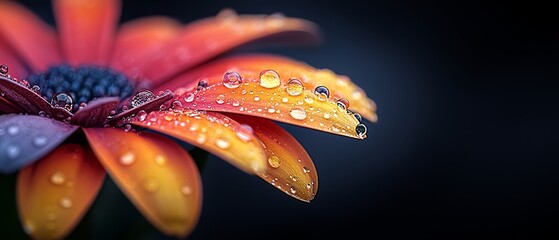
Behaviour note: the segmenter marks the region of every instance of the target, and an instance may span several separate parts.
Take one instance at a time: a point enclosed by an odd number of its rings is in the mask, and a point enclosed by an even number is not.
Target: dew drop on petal
[[[0,74],[2,75],[6,75],[8,74],[8,70],[9,70],[8,66],[4,64],[0,65]]]
[[[139,121],[145,121],[145,120],[147,116],[148,115],[146,111],[142,110],[137,113],[137,117]]]
[[[360,123],[360,124],[357,125],[355,131],[356,129],[356,132],[360,138],[364,138],[367,132],[367,129],[365,125]]]
[[[194,93],[193,93],[189,92],[191,93],[186,93],[185,97],[184,98],[185,102],[191,102],[193,101],[195,97]]]
[[[125,153],[120,156],[119,161],[122,165],[128,166],[134,163],[135,159],[135,157],[133,153],[129,151]]]
[[[183,107],[181,102],[177,100],[173,101],[171,104],[171,108],[175,110],[179,110],[183,108],[181,107]]]
[[[354,116],[360,123],[362,120],[362,116],[360,114],[356,113],[355,112]]]
[[[306,118],[306,111],[301,107],[295,107],[290,110],[290,116],[295,119],[298,120],[302,120]]]
[[[197,86],[197,90],[202,90],[208,87],[208,81],[205,79],[203,79],[199,81]]]
[[[286,97],[283,97],[282,100],[283,103],[286,103],[290,100]]]
[[[303,172],[306,173],[310,173],[310,171],[305,165],[303,168]]]
[[[71,199],[67,197],[64,197],[59,200],[59,202],[60,206],[64,208],[69,208],[73,206],[73,203]]]
[[[337,125],[332,125],[331,129],[332,129],[333,132],[339,132],[341,127],[340,127]]]
[[[41,89],[40,86],[36,85],[33,85],[32,88],[33,91],[37,93],[40,93]]]
[[[205,134],[202,134],[198,135],[196,139],[197,143],[202,144],[206,142],[207,136]]]
[[[319,97],[317,98],[321,101],[325,101],[328,98],[330,97],[330,92],[328,88],[324,86],[317,86],[314,91],[314,93]]]
[[[226,72],[223,77],[223,85],[228,88],[231,89],[238,88],[242,83],[242,79],[240,75],[236,72],[235,72],[229,71],[231,72]]]
[[[56,172],[52,174],[50,178],[50,182],[55,185],[62,185],[67,182],[65,181],[67,180],[65,175],[61,172],[60,171],[56,171]]]
[[[288,83],[287,82],[286,90],[288,94],[292,96],[296,96],[300,95],[303,91],[303,85],[300,80],[296,79],[290,79]]]
[[[216,103],[220,104],[220,105],[224,103],[225,101],[225,96],[221,94],[217,96],[216,99]]]
[[[151,193],[155,192],[159,189],[160,185],[156,180],[152,179],[148,179],[144,181],[143,186],[146,191]]]
[[[240,128],[237,129],[236,134],[242,141],[247,142],[252,139],[253,130],[252,127],[246,124],[241,124]]]
[[[14,145],[11,145],[11,144],[6,147],[6,155],[11,159],[15,159],[20,155],[21,151],[19,147]]]
[[[297,191],[295,187],[293,186],[290,187],[290,192],[293,194],[295,194]]]
[[[337,105],[341,110],[345,110],[349,108],[349,101],[347,99],[343,98],[339,99],[338,98]]]
[[[304,100],[306,103],[311,104],[314,102],[315,96],[315,95],[308,93],[309,94],[305,95]]]
[[[42,147],[42,146],[46,145],[47,141],[47,137],[46,137],[43,135],[36,135],[38,136],[34,136],[32,140],[34,146],[38,147]]]
[[[308,183],[306,187],[308,187],[306,188],[310,190],[312,187],[311,183]]]
[[[8,127],[7,131],[9,135],[13,136],[17,135],[20,131],[20,128],[17,126],[13,125],[13,126]]]
[[[231,144],[229,140],[229,139],[221,137],[217,139],[216,139],[215,143],[217,147],[222,148],[220,149],[225,149],[229,148]]]
[[[166,160],[164,156],[160,155],[156,155],[155,159],[154,160],[156,164],[156,165],[160,166],[164,166],[166,162]]]
[[[281,85],[281,79],[279,75],[276,71],[272,70],[265,70],[260,73],[260,79],[259,83],[261,87],[268,88],[275,88]]]
[[[260,99],[260,97],[259,96],[255,96],[254,99],[254,101],[258,102]]]
[[[278,168],[281,164],[281,159],[278,157],[274,155],[273,155],[269,157],[268,160],[269,165],[273,168]]]
[[[239,100],[235,99],[233,99],[231,103],[233,105],[231,106],[238,107],[240,104]]]
[[[185,184],[180,188],[180,192],[184,195],[187,196],[192,194],[192,188],[189,186]]]
[[[67,110],[68,111],[72,111],[73,105],[73,100],[71,96],[65,93],[58,93],[54,95],[51,100],[51,105],[56,108],[62,108]]]
[[[132,97],[131,104],[133,108],[140,106],[156,98],[155,94],[148,90],[143,90],[137,93]]]

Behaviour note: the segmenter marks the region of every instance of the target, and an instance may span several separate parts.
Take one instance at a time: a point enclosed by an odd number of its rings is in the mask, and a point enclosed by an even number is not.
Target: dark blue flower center
[[[73,109],[76,111],[81,103],[87,103],[94,99],[104,97],[118,97],[122,99],[128,98],[134,93],[135,87],[129,79],[123,74],[115,71],[109,68],[96,66],[86,65],[75,67],[65,64],[52,66],[45,72],[33,74],[27,79],[30,84],[39,86],[41,90],[41,94],[46,100],[50,102],[52,98],[58,94],[63,93],[70,95],[73,100]]]

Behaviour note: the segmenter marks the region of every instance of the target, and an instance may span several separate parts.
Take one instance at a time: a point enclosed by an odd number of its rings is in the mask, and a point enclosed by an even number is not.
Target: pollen
[[[131,96],[136,88],[131,81],[123,74],[108,68],[96,66],[86,65],[75,67],[65,64],[50,67],[46,72],[33,74],[27,78],[31,85],[36,85],[40,87],[41,95],[48,101],[58,94],[63,93],[70,95],[73,100],[73,109],[77,109],[81,103],[87,103],[94,99],[104,97],[118,97],[121,99],[125,99]]]

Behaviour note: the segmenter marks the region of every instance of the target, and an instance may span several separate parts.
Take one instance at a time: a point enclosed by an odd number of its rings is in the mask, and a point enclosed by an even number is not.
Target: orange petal
[[[288,84],[289,75],[270,70],[261,72],[245,71],[238,73],[233,71],[211,76],[200,81],[212,83],[205,88],[201,87],[193,92],[180,88],[175,91],[175,96],[181,100],[184,108],[236,113],[261,117],[319,130],[332,133],[361,139],[366,137],[366,127],[352,114],[337,104],[333,99],[321,94],[316,94],[315,90],[307,88],[290,80]],[[229,81],[230,85],[221,83],[222,79]],[[240,78],[242,82],[236,81]]]
[[[139,66],[142,62],[145,56],[147,56],[162,48],[172,37],[176,36],[181,25],[176,21],[172,19],[164,17],[150,17],[132,21],[122,25],[115,40],[115,45],[110,64],[113,68],[122,72],[133,78],[139,77],[140,70]]]
[[[239,46],[265,38],[270,39],[282,40],[317,42],[317,28],[313,23],[300,19],[284,17],[276,14],[271,16],[245,15],[237,16],[232,10],[224,10],[217,17],[201,20],[186,26],[175,41],[166,45],[159,51],[144,58],[144,63],[141,68],[145,77],[152,80],[157,85],[172,77],[209,59]],[[283,36],[288,38],[279,38]]]
[[[259,174],[260,177],[280,190],[297,199],[308,202],[314,198],[318,188],[318,178],[316,169],[310,157],[304,148],[294,137],[281,127],[271,121],[263,119],[234,114],[230,117],[242,124],[246,124],[252,127],[254,133],[262,142],[265,147],[265,150],[268,157],[268,164],[265,172]]]
[[[376,105],[372,100],[368,98],[364,91],[347,77],[338,75],[327,69],[318,70],[304,63],[283,57],[270,55],[246,55],[244,56],[236,56],[220,59],[194,69],[174,79],[159,87],[159,89],[175,89],[178,87],[184,87],[186,83],[197,84],[197,80],[208,78],[208,85],[212,85],[223,81],[219,78],[211,78],[213,75],[218,76],[230,70],[234,70],[240,73],[249,72],[258,72],[269,69],[272,69],[279,73],[285,83],[292,78],[298,79],[305,84],[305,88],[310,89],[314,89],[319,86],[325,86],[330,90],[332,98],[337,99],[346,98],[350,104],[349,108],[354,111],[360,113],[363,117],[375,123],[377,119],[376,110]],[[259,78],[252,78],[248,79],[242,78],[246,81],[259,81]]]
[[[105,171],[97,161],[90,149],[74,144],[64,144],[39,161],[25,168],[19,172],[17,183],[17,200],[19,213],[25,232],[34,238],[41,239],[61,239],[70,233],[83,216],[92,203],[102,185],[105,175]]]
[[[196,165],[188,153],[171,140],[159,135],[147,132],[135,133],[113,128],[86,128],[84,130],[89,141],[100,161],[120,188],[145,217],[160,230],[166,234],[181,237],[187,236],[194,228],[200,216],[202,200],[202,191],[201,180]]]
[[[133,124],[144,127],[167,134],[194,145],[214,154],[227,161],[238,168],[248,173],[255,174],[266,168],[266,155],[260,143],[254,136],[235,121],[218,113],[203,113],[192,111],[187,111],[175,110],[177,111],[155,112],[151,112],[149,115],[136,118],[132,122]]]
[[[112,0],[53,0],[53,7],[60,35],[63,52],[68,62],[74,65],[86,63],[103,64],[107,62],[112,47],[116,27],[119,16],[121,5],[120,1]]]
[[[0,34],[10,45],[25,61],[33,71],[38,71],[46,70],[49,66],[60,62],[61,61],[58,43],[54,30],[35,15],[24,7],[19,4],[12,1],[0,1],[0,16],[2,16],[2,21],[0,21]]]

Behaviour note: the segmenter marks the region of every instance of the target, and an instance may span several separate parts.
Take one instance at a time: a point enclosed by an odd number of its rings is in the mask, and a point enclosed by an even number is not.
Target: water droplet
[[[39,111],[38,114],[40,117],[46,117],[46,113],[43,111]]]
[[[182,103],[180,101],[176,100],[172,102],[171,105],[172,109],[177,110],[179,110],[183,108]]]
[[[202,90],[208,87],[208,81],[205,79],[203,79],[199,81],[197,86],[197,90]]]
[[[254,101],[258,102],[260,99],[260,97],[259,96],[255,96],[254,99]]]
[[[131,131],[132,127],[131,124],[126,124],[124,127],[124,131],[127,132]]]
[[[193,101],[195,97],[194,93],[193,93],[189,92],[191,93],[186,93],[185,97],[184,98],[185,102],[191,102]]]
[[[328,113],[324,113],[323,115],[324,119],[329,119],[330,118],[330,114]]]
[[[312,187],[311,183],[308,183],[306,187],[308,187],[306,188],[310,190]]]
[[[297,191],[295,187],[293,186],[290,187],[290,192],[293,194],[295,194]]]
[[[7,131],[9,135],[15,136],[16,135],[20,132],[20,128],[17,126],[13,125],[13,126],[8,127]]]
[[[220,105],[224,103],[225,101],[225,96],[221,94],[219,95],[218,95],[216,99],[216,103],[220,104]]]
[[[328,98],[330,97],[330,92],[328,88],[324,86],[319,86],[315,88],[314,93],[319,97],[317,98],[321,101],[325,101]]]
[[[0,74],[2,75],[6,75],[8,74],[8,70],[9,70],[8,66],[4,64],[0,65]]]
[[[46,137],[43,135],[36,135],[38,136],[34,136],[32,140],[34,146],[39,147],[40,147],[44,146],[47,142],[47,137]]]
[[[355,131],[356,129],[356,132],[360,138],[364,138],[367,132],[367,129],[365,125],[360,123],[360,124],[357,125]]]
[[[290,177],[292,181],[297,182],[298,181],[298,177],[294,176],[291,175]]]
[[[147,116],[148,115],[146,111],[142,110],[137,113],[137,117],[139,121],[145,121],[145,120]]]
[[[144,182],[143,186],[146,191],[150,192],[154,192],[158,190],[160,185],[156,180],[152,179],[148,179]]]
[[[282,100],[283,103],[287,103],[289,101],[287,97],[283,97]]]
[[[310,171],[305,165],[303,168],[303,172],[306,173],[310,173]]]
[[[19,147],[9,144],[6,148],[6,155],[11,159],[15,159],[20,155],[21,151]]]
[[[273,155],[269,157],[268,160],[269,165],[273,168],[278,168],[281,164],[281,159],[278,157],[274,155]]]
[[[246,124],[241,124],[239,128],[237,129],[236,134],[242,141],[246,142],[252,139],[253,130],[252,127]]]
[[[231,143],[230,143],[229,139],[221,137],[217,139],[216,139],[215,143],[218,147],[222,149],[226,149],[230,147]]]
[[[32,91],[36,92],[34,93],[39,93],[41,90],[40,86],[36,85],[33,85],[31,89],[32,89]]]
[[[151,91],[147,90],[144,90],[137,93],[132,97],[131,104],[133,108],[140,106],[156,98],[156,97]]]
[[[160,155],[156,155],[155,160],[154,158],[155,163],[159,166],[164,166],[166,162],[166,160],[164,156]]]
[[[268,111],[268,113],[275,113],[275,109],[273,108],[269,108]]]
[[[307,95],[305,95],[304,100],[306,103],[311,104],[314,102],[315,97],[316,96],[310,93],[307,93]]]
[[[240,103],[237,99],[233,99],[231,103],[233,105],[231,106],[237,107],[241,104]]]
[[[276,71],[272,70],[265,70],[260,73],[260,86],[264,87],[265,88],[275,88],[281,85],[281,79],[279,75]]]
[[[51,104],[53,107],[66,109],[68,111],[72,111],[73,105],[73,100],[71,96],[65,93],[58,93],[53,96],[51,100]]]
[[[300,95],[303,91],[303,85],[300,80],[296,79],[290,79],[288,83],[287,82],[286,90],[288,94],[292,96],[296,96]]]
[[[332,129],[333,132],[339,132],[341,127],[340,127],[337,125],[332,125],[331,129]]]
[[[302,120],[306,118],[306,112],[303,108],[299,107],[295,107],[290,110],[290,116],[298,120]]]
[[[237,88],[242,84],[242,79],[240,75],[236,72],[226,72],[223,77],[223,85],[228,88],[230,89]]]
[[[181,187],[181,189],[180,190],[182,194],[187,196],[192,194],[192,188],[189,186],[185,184]]]
[[[362,120],[362,116],[360,114],[356,113],[355,112],[354,116],[360,123]]]
[[[71,199],[67,197],[64,197],[59,200],[59,202],[60,206],[64,208],[69,208],[73,206],[73,203]]]
[[[50,178],[50,182],[55,185],[62,185],[67,182],[65,181],[67,180],[65,176],[62,172],[58,171],[56,171],[56,172],[52,174]]]
[[[342,99],[338,99],[337,103],[338,107],[342,110],[345,110],[349,108],[349,100],[348,100],[344,98],[340,98]]]
[[[201,134],[199,135],[198,135],[196,140],[197,142],[197,143],[201,144],[205,143],[207,138],[205,134]]]
[[[134,163],[135,159],[135,157],[133,153],[129,151],[120,156],[119,161],[122,165],[128,166]]]

